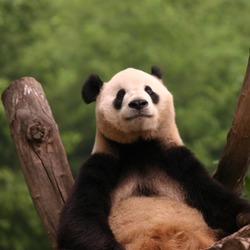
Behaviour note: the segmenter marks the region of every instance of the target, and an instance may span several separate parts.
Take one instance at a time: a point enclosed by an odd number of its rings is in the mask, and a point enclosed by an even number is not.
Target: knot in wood
[[[46,139],[47,135],[47,131],[46,127],[39,122],[32,124],[28,127],[27,136],[28,140],[37,143],[41,143]]]

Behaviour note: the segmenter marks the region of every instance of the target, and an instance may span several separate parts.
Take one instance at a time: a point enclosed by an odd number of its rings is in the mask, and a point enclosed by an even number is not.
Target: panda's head
[[[175,115],[172,95],[164,85],[161,79],[161,75],[160,70],[156,67],[151,67],[151,75],[137,69],[129,68],[122,71],[113,76],[111,80],[105,83],[100,79],[98,75],[90,75],[83,86],[82,93],[82,97],[86,103],[90,103],[96,100],[96,120],[98,132],[106,138],[121,143],[130,143],[142,138],[147,140],[154,139],[158,139],[169,144],[182,144],[178,131],[175,124]]]

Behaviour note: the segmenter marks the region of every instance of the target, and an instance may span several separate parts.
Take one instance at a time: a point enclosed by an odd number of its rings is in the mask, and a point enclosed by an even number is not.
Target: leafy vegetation
[[[80,94],[82,83],[90,72],[97,72],[105,82],[116,72],[127,67],[133,67],[148,71],[152,65],[159,65],[164,73],[165,82],[175,98],[177,121],[182,136],[185,142],[208,167],[212,172],[220,158],[226,139],[226,135],[231,123],[234,109],[246,69],[250,37],[249,27],[250,19],[249,11],[250,5],[249,0],[212,0],[206,1],[140,0],[135,3],[131,1],[63,0],[0,0],[0,32],[1,36],[0,49],[0,93],[4,90],[10,82],[22,76],[33,76],[42,84],[59,127],[64,145],[74,174],[91,150],[95,132],[94,105],[86,105],[82,103]],[[2,104],[0,104],[0,195],[1,199],[0,216],[0,249],[20,250],[25,249],[49,249],[49,245],[36,215],[24,181],[19,169],[19,165]],[[246,189],[250,189],[249,183]]]

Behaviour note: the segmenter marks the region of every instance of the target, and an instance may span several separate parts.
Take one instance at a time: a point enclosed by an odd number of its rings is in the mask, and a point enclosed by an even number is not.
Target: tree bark
[[[228,134],[227,141],[222,158],[221,159],[214,177],[228,189],[233,192],[239,194],[243,191],[244,185],[244,179],[248,170],[250,162],[250,58],[249,56],[247,68],[241,91],[238,100],[231,128]]]
[[[207,250],[249,250],[250,248],[250,225],[248,225],[244,227],[237,232],[229,236],[224,238],[221,240],[217,242],[212,246],[206,249]]]
[[[2,99],[10,125],[11,132],[19,157],[20,162],[29,191],[36,209],[44,226],[52,245],[52,249],[56,249],[56,231],[60,213],[66,199],[73,183],[73,179],[62,143],[60,137],[59,132],[41,85],[33,78],[22,78],[13,82],[3,93]]]

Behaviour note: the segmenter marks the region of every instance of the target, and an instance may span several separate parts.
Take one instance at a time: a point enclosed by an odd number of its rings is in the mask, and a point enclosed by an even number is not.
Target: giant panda
[[[79,171],[72,191],[62,211],[58,231],[58,249],[115,250],[194,250],[206,248],[222,237],[230,234],[250,222],[250,207],[247,202],[226,190],[210,176],[202,165],[184,144],[180,136],[175,120],[175,113],[173,97],[162,81],[162,75],[158,67],[151,67],[151,74],[132,68],[125,69],[112,77],[110,81],[104,83],[98,75],[91,74],[85,82],[82,91],[82,97],[86,103],[96,102],[96,135],[92,152]]]

